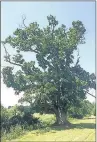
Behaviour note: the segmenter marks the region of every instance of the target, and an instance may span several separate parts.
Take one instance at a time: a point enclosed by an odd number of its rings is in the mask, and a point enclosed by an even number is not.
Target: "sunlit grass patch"
[[[48,126],[52,125],[55,121],[56,119],[55,115],[51,114],[46,114],[40,115],[39,113],[35,113],[33,116],[37,118],[39,118],[39,119],[43,124],[44,126]]]

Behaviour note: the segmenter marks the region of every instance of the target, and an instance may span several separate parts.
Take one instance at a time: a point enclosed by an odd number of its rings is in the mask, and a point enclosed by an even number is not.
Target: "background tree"
[[[6,107],[5,109],[1,104],[1,116],[0,114],[1,118],[1,121],[2,123],[7,121],[8,117],[9,117],[8,114]]]
[[[92,109],[93,107],[93,115],[96,116],[96,103],[94,101],[92,105],[93,105]]]
[[[34,105],[37,105],[41,107],[48,106],[52,109],[55,114],[57,119],[56,124],[67,124],[67,112],[69,108],[72,104],[78,106],[81,100],[85,99],[85,91],[88,91],[89,88],[95,88],[95,75],[85,71],[79,64],[79,56],[78,56],[76,64],[74,64],[74,51],[76,51],[79,44],[85,44],[85,37],[84,37],[86,30],[82,22],[80,21],[72,21],[72,28],[66,29],[65,25],[58,26],[58,22],[54,16],[51,15],[47,17],[48,22],[48,26],[42,29],[36,21],[28,25],[30,26],[25,26],[24,21],[23,22],[24,27],[16,29],[12,36],[10,36],[3,41],[2,43],[5,49],[6,54],[5,57],[5,61],[20,68],[17,72],[14,72],[13,67],[8,66],[2,70],[3,77],[3,81],[7,87],[12,87],[15,91],[16,95],[23,91],[27,101]],[[38,67],[36,67],[35,61],[27,62],[23,57],[23,52],[28,52],[35,53],[38,65]],[[8,52],[6,47],[8,43],[11,47],[16,50],[16,54],[12,57]],[[33,103],[30,98],[29,94],[35,94]]]
[[[80,105],[78,107],[72,106],[69,108],[68,113],[70,117],[77,118],[82,118],[86,116],[90,116],[93,115],[93,110],[94,112],[93,106],[94,105],[87,100],[82,100],[80,103]]]

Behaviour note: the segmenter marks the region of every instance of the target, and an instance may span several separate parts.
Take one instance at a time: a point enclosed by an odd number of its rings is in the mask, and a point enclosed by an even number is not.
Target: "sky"
[[[20,24],[21,26],[22,22],[22,15],[26,15],[26,19],[25,23],[27,26],[32,22],[37,22],[40,26],[41,28],[46,26],[48,24],[47,20],[47,16],[51,14],[52,15],[57,17],[55,18],[59,21],[59,25],[64,24],[65,24],[68,29],[71,25],[73,20],[74,21],[78,20],[82,21],[86,29],[86,36],[85,34],[86,40],[86,44],[82,45],[79,46],[80,61],[80,65],[87,71],[91,73],[95,73],[95,2],[47,2],[14,2],[8,1],[10,2],[1,2],[1,40],[3,40],[14,32],[17,27],[18,29]],[[7,88],[1,78],[1,103],[6,107],[10,105],[10,106],[18,103],[18,98],[19,100],[20,96],[15,96],[12,88]],[[8,65],[4,60],[3,55],[4,57],[4,50],[2,46],[1,47],[1,65],[4,66]],[[24,54],[24,56],[28,62],[30,60],[35,60],[35,56],[30,54]],[[8,46],[7,48],[10,53],[13,54],[14,54],[14,50],[13,50]],[[88,100],[92,102],[95,100],[94,98],[88,95]],[[91,94],[95,94],[95,92],[94,90],[90,90]]]

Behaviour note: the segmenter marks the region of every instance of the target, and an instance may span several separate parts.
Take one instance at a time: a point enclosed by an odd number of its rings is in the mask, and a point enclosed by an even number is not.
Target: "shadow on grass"
[[[81,123],[77,124],[72,124],[68,127],[64,125],[59,126],[61,125],[57,126],[52,126],[44,128],[38,129],[40,130],[35,133],[37,134],[41,134],[52,131],[52,133],[56,133],[56,131],[68,130],[69,129],[70,130],[71,128],[71,130],[76,128],[77,129],[95,129],[96,131],[96,124],[94,123]]]
[[[94,123],[80,123],[78,124],[72,124],[72,128],[85,129],[85,128],[88,129],[96,129],[96,124]]]
[[[83,118],[84,120],[89,119],[95,119],[96,122],[96,118],[90,118],[92,117],[88,118]]]
[[[76,129],[74,128],[79,129],[96,129],[96,124],[94,123],[80,123],[78,124],[70,124],[72,125],[68,127],[64,126],[57,126],[51,127],[51,130],[62,131],[60,130],[72,129]]]
[[[81,123],[77,124],[70,124],[72,125],[68,127],[63,125],[59,126],[61,125],[57,126],[53,126],[42,129],[41,129],[35,133],[38,133],[36,134],[41,133],[41,134],[52,131],[52,133],[56,133],[56,131],[68,130],[72,129],[71,130],[76,128],[77,129],[95,129],[96,131],[96,124],[94,123]]]

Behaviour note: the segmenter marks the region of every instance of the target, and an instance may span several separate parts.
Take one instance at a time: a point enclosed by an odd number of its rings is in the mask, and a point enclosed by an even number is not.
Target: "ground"
[[[72,123],[72,127],[70,128],[65,128],[64,126],[58,127],[60,126],[52,127],[47,127],[46,129],[36,130],[28,132],[24,135],[20,137],[13,141],[71,141],[69,142],[73,141],[76,142],[80,141],[91,142],[95,141],[95,118],[85,118],[83,119],[72,119],[68,120]]]

